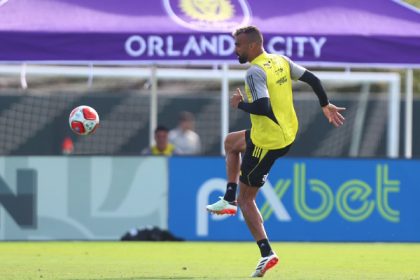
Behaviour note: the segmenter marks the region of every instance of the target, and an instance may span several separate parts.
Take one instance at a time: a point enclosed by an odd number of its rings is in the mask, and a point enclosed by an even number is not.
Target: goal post
[[[156,98],[159,80],[196,81],[220,81],[221,115],[221,133],[220,149],[222,155],[224,152],[223,142],[229,127],[229,108],[228,104],[229,94],[229,83],[234,82],[243,81],[245,76],[246,70],[229,69],[229,64],[221,64],[211,69],[199,69],[173,68],[160,67],[156,65],[150,67],[98,66],[93,66],[90,64],[86,66],[78,66],[70,65],[66,66],[48,65],[36,65],[26,64],[25,68],[19,65],[0,65],[0,74],[5,75],[20,75],[22,81],[25,81],[25,76],[49,76],[74,77],[92,79],[92,77],[111,78],[130,78],[149,79],[152,84],[150,98],[150,126],[151,132],[157,122],[157,102]],[[388,111],[387,134],[387,156],[391,158],[399,157],[400,126],[400,75],[396,73],[366,72],[339,72],[321,71],[315,73],[324,83],[344,85],[358,83],[362,84],[379,83],[388,83]],[[406,118],[405,122],[406,126],[406,135],[412,135],[407,130],[412,128],[410,126],[412,116],[406,112]],[[406,155],[411,153],[411,151],[406,151]],[[152,134],[149,141],[153,141]]]
[[[323,81],[327,81],[330,83],[339,83],[344,84],[349,82],[372,83],[384,82],[388,83],[388,120],[387,143],[387,156],[391,158],[395,158],[399,156],[400,126],[400,75],[396,73],[361,72],[320,72],[315,74]]]

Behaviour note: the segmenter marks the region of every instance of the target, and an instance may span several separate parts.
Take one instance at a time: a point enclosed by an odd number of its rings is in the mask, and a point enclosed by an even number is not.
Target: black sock
[[[261,254],[262,257],[266,257],[272,254],[272,250],[270,245],[268,239],[263,239],[258,241],[257,240],[257,244],[260,250]]]
[[[237,183],[233,183],[231,182],[227,184],[226,191],[224,196],[224,200],[229,201],[227,202],[232,202],[236,200],[236,197]]]

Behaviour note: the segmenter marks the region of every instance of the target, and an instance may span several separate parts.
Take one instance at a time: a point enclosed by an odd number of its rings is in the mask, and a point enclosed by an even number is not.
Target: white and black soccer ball
[[[99,125],[100,119],[99,121],[99,116],[95,109],[86,105],[82,105],[77,107],[71,111],[69,118],[69,124],[72,131],[79,135],[89,135],[95,132],[95,131]]]

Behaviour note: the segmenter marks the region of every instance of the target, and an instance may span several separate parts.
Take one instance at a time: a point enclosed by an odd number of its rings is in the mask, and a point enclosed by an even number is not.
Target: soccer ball
[[[95,131],[99,125],[99,116],[97,112],[93,108],[88,106],[83,105],[77,107],[71,111],[69,118],[69,124],[72,131],[79,135],[89,135],[95,132]]]

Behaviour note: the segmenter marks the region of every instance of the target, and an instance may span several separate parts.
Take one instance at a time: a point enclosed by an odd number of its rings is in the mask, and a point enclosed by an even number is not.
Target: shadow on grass
[[[209,277],[193,277],[173,276],[166,276],[160,277],[154,276],[156,277],[144,276],[141,276],[137,277],[119,277],[116,279],[127,280],[135,280],[152,279],[150,280],[157,279],[217,279],[219,278]],[[88,280],[114,280],[117,278],[88,278],[90,279],[85,279]],[[233,278],[243,279],[243,277],[229,277],[229,279],[235,279]],[[79,279],[68,279],[71,280],[81,280]]]
[[[123,277],[119,277],[116,279],[127,280],[135,280],[152,279],[150,280],[157,279],[204,279],[201,277],[180,277],[182,276],[176,277],[177,276],[171,277],[166,276],[164,277],[156,277],[142,276],[140,277],[126,277],[128,278]],[[88,278],[90,279],[85,279],[88,280],[114,280],[117,278]],[[69,279],[72,280],[80,280],[78,279]]]
[[[117,279],[126,280],[135,280],[152,279],[200,279],[204,277],[183,277],[179,276],[169,277],[168,276],[160,277],[140,276],[138,277],[127,277],[109,278],[89,278],[84,280],[113,280]],[[75,278],[73,279],[68,279],[71,280],[81,280],[76,278]]]

